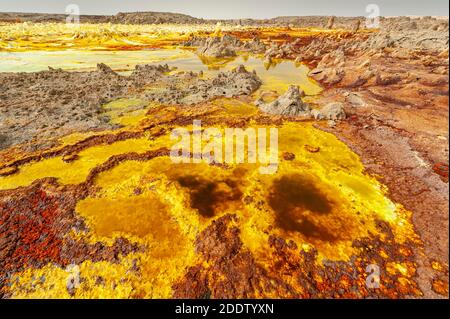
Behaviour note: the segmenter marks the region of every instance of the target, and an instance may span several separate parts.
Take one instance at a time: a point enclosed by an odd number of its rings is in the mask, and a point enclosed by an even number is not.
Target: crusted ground
[[[44,71],[37,73],[1,73],[0,180],[0,294],[5,297],[249,298],[273,297],[280,298],[440,298],[448,296],[448,19],[382,19],[381,30],[366,30],[357,18],[347,20],[324,18],[287,18],[257,23],[273,25],[266,28],[234,27],[222,33],[214,28],[180,41],[183,36],[171,36],[170,42],[195,52],[206,63],[228,62],[244,54],[257,55],[270,68],[287,59],[308,65],[310,77],[324,89],[319,95],[309,96],[301,89],[286,82],[286,91],[267,91],[270,81],[245,66],[211,75],[163,66],[137,66],[130,75],[120,75],[101,63],[95,72]],[[171,130],[178,127],[189,129],[196,118],[206,127],[278,127],[280,134],[280,168],[275,176],[261,177],[253,165],[201,164],[172,164],[169,159]],[[370,264],[381,268],[381,287],[372,290],[366,283]],[[124,15],[122,23],[140,23],[138,15]],[[75,288],[67,283],[68,273],[81,281]],[[327,28],[319,32],[295,28],[309,26]]]
[[[96,72],[67,72],[53,69],[36,73],[1,73],[0,82],[2,86],[0,108],[2,116],[2,123],[0,127],[0,149],[26,143],[31,144],[29,147],[37,148],[46,139],[58,137],[74,132],[112,128],[101,107],[106,102],[124,97],[142,98],[142,104],[153,102],[169,104],[192,104],[219,97],[229,97],[252,93],[260,86],[260,81],[256,75],[249,72],[242,67],[231,72],[220,74],[214,79],[201,79],[197,73],[169,74],[170,70],[167,65],[161,66],[138,65],[130,76],[121,76],[103,64],[98,64]],[[145,91],[151,85],[155,90]]]

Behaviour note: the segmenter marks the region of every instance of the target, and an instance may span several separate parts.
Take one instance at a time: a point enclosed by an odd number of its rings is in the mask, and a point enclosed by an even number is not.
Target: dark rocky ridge
[[[330,16],[282,16],[269,19],[205,19],[193,17],[185,14],[162,12],[121,12],[115,15],[80,15],[80,21],[83,23],[106,23],[129,24],[161,24],[165,23],[180,24],[214,24],[219,23],[231,25],[268,26],[320,27],[330,27]],[[419,17],[415,18],[409,17],[380,17],[381,28],[396,30],[416,28],[426,29],[439,28],[443,29],[448,28],[448,18],[424,17]],[[0,22],[65,22],[68,14],[21,13],[6,12],[0,12]],[[364,28],[364,17],[360,16],[358,17],[333,17],[332,28],[338,28],[351,29],[360,21],[360,28]]]

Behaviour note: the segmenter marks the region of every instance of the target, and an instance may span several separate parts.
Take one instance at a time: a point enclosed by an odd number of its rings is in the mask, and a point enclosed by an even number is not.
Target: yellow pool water
[[[359,159],[346,145],[330,134],[314,128],[311,123],[286,123],[279,127],[279,153],[290,152],[296,154],[293,161],[280,160],[277,173],[273,175],[260,175],[257,164],[232,164],[226,169],[204,163],[176,164],[168,157],[158,157],[148,161],[125,161],[97,176],[95,180],[97,193],[80,201],[76,207],[76,213],[84,219],[89,230],[87,234],[76,234],[93,243],[100,241],[110,244],[118,237],[123,237],[142,246],[144,250],[120,257],[120,264],[85,261],[79,265],[82,282],[72,296],[65,287],[67,271],[55,265],[48,265],[40,269],[29,269],[20,274],[14,286],[14,297],[57,297],[96,298],[101,297],[128,298],[133,297],[166,298],[171,296],[171,286],[187,266],[195,264],[198,258],[195,253],[195,237],[214,220],[227,213],[237,214],[243,245],[251,251],[257,262],[263,265],[271,263],[266,253],[269,248],[267,228],[271,227],[273,233],[295,242],[303,249],[316,248],[319,253],[319,260],[324,259],[348,261],[355,252],[351,242],[377,232],[376,221],[384,221],[391,225],[398,242],[415,237],[407,212],[387,198],[383,186],[373,178],[364,173],[364,168]],[[70,166],[77,177],[60,174],[63,170],[52,162],[41,162],[46,167],[44,176],[60,176],[60,183],[79,182],[86,176],[86,162],[93,167],[112,154],[146,150],[150,148],[147,140],[128,140],[110,145],[87,149],[77,161]],[[156,140],[154,146],[170,145],[170,139],[166,136]],[[25,168],[17,175],[30,180],[34,178]],[[320,148],[319,152],[311,152],[307,146]],[[45,275],[45,283],[34,280]],[[13,185],[0,180],[0,186]],[[100,275],[102,284],[95,283]]]

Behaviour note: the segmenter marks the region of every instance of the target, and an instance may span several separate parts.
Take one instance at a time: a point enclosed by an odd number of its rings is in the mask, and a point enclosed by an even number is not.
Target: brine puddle
[[[55,69],[59,68],[70,71],[93,71],[98,63],[103,63],[109,66],[114,70],[124,75],[130,74],[136,65],[141,64],[157,65],[166,63],[176,71],[183,71],[204,72],[205,76],[213,76],[219,72],[230,70],[242,64],[249,70],[255,70],[263,83],[261,90],[273,90],[281,94],[291,85],[299,85],[307,95],[315,95],[321,92],[321,87],[307,76],[309,70],[306,65],[296,63],[292,61],[282,60],[270,64],[264,63],[263,57],[248,54],[240,55],[234,58],[210,59],[198,56],[190,50],[176,49],[160,49],[158,50],[126,51],[99,51],[77,50],[53,51],[9,52],[0,52],[0,72],[35,72],[47,70],[49,66]]]

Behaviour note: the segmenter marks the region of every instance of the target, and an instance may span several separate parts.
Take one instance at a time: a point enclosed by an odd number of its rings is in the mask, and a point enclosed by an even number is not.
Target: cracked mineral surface
[[[382,18],[380,29],[366,29],[358,18],[296,17],[254,20],[213,21],[166,13],[125,13],[114,16],[82,16],[80,27],[67,26],[60,15],[0,14],[0,298],[448,298],[448,18]],[[260,174],[258,163],[174,162],[171,157],[174,129],[196,134],[193,122],[200,120],[203,129],[214,128],[219,134],[229,129],[278,129],[278,166],[275,174]],[[225,143],[226,133],[214,137]]]

